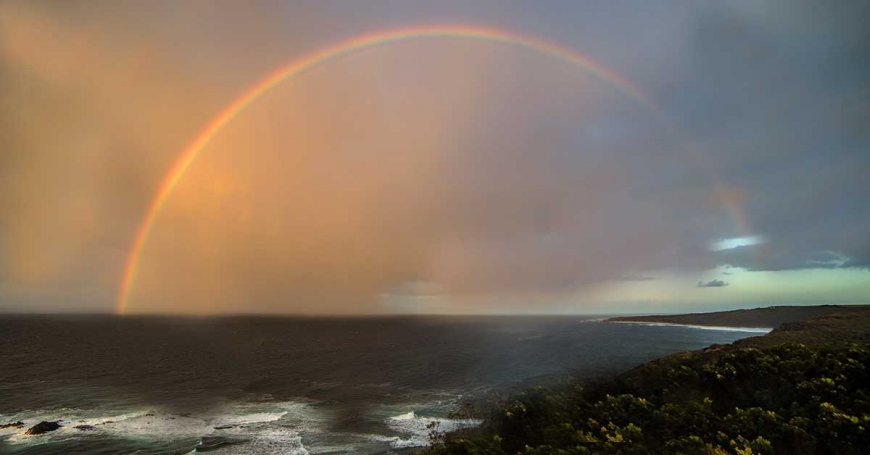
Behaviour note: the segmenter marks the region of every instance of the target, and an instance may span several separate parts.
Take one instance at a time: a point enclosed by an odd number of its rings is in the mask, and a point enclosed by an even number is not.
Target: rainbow
[[[499,43],[526,49],[574,66],[614,86],[627,95],[658,114],[663,114],[653,101],[635,85],[612,70],[583,55],[549,41],[497,29],[477,26],[449,25],[445,26],[419,26],[372,33],[352,38],[310,53],[274,71],[250,87],[211,119],[185,148],[166,174],[149,206],[137,231],[126,262],[118,294],[116,312],[124,314],[136,274],[137,265],[145,245],[164,205],[185,173],[202,151],[220,131],[251,104],[279,84],[316,66],[345,55],[365,49],[402,41],[439,38],[458,38]]]

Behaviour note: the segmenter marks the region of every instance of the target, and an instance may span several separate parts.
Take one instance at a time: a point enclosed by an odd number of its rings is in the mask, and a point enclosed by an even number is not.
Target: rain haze
[[[870,135],[870,6],[864,2],[440,2],[4,1],[0,11],[0,312],[45,312],[213,314],[242,313],[333,315],[370,314],[576,314],[711,310],[772,304],[867,303],[870,298],[870,203]],[[279,69],[305,62],[305,67],[283,77],[213,130],[215,119]],[[179,173],[179,160],[203,134],[209,138]]]

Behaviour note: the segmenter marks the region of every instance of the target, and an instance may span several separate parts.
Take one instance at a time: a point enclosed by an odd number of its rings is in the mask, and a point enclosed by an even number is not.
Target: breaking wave
[[[413,410],[407,413],[387,418],[385,422],[390,429],[405,436],[387,438],[392,448],[408,448],[429,446],[430,434],[442,434],[461,429],[479,426],[483,422],[478,419],[455,419],[418,416]]]

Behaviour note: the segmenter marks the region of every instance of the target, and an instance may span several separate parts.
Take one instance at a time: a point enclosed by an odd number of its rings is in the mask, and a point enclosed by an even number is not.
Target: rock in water
[[[18,422],[13,422],[5,424],[0,424],[0,429],[13,428],[20,428],[24,426],[24,422],[20,421],[16,421]]]
[[[81,431],[93,431],[97,429],[92,425],[82,424],[83,425],[78,425],[73,428],[80,430]]]
[[[25,435],[37,435],[49,432],[54,431],[61,427],[58,421],[42,421],[32,427],[26,431]]]

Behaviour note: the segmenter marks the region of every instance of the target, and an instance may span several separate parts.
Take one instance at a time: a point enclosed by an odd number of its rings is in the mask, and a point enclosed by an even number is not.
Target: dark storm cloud
[[[714,288],[725,287],[729,285],[728,283],[718,279],[714,279],[706,282],[700,281],[697,283],[697,287],[708,288]]]
[[[865,25],[870,17],[870,6],[865,2],[840,2],[835,5],[818,2],[796,2],[774,3],[752,2],[720,5],[698,15],[688,35],[684,66],[678,72],[669,98],[676,101],[672,108],[696,135],[704,151],[715,161],[721,179],[743,189],[746,195],[743,205],[751,234],[762,235],[769,241],[764,245],[716,253],[718,262],[758,270],[782,270],[819,267],[866,267],[868,263],[868,239],[870,235],[870,207],[864,195],[870,194],[870,141],[865,127],[870,118],[870,29]],[[844,261],[820,261],[818,257],[830,253],[846,256]],[[735,237],[747,233],[723,232],[722,237]]]

